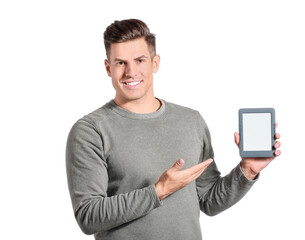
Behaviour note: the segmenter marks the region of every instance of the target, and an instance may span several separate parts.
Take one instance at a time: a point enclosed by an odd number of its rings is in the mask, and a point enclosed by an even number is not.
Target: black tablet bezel
[[[274,157],[275,147],[274,149],[275,139],[275,112],[274,108],[241,108],[243,109],[239,109],[239,127],[240,143],[239,141],[240,156],[245,158],[252,157],[259,158],[270,157]],[[243,117],[242,117],[244,113],[270,113],[271,115],[271,136],[272,136],[270,140],[272,144],[272,150],[268,151],[245,151],[243,148]]]

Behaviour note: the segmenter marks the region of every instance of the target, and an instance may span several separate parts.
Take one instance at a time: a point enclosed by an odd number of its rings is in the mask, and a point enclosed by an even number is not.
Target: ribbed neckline
[[[156,118],[162,115],[162,114],[165,110],[166,106],[165,107],[165,102],[163,99],[157,98],[157,99],[161,101],[161,106],[157,111],[149,113],[137,113],[131,112],[122,108],[115,103],[114,99],[113,99],[108,102],[110,109],[122,116],[133,119],[151,119]]]

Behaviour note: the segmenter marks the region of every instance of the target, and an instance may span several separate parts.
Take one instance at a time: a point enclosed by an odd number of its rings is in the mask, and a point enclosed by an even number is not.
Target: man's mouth
[[[142,84],[143,80],[132,81],[128,80],[130,81],[125,81],[123,82],[124,86],[125,86],[129,89],[135,89],[137,88]]]
[[[125,85],[133,86],[138,84],[142,81],[136,81],[132,82],[124,82]]]

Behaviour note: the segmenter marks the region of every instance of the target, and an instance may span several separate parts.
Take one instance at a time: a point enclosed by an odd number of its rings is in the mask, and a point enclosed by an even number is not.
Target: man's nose
[[[125,75],[128,77],[134,78],[137,77],[138,73],[137,72],[137,68],[136,64],[132,63],[131,63],[127,65],[125,69]]]

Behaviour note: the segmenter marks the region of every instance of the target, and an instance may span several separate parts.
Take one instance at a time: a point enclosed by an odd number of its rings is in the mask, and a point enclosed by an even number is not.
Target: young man
[[[134,19],[120,21],[116,21],[107,28],[104,34],[104,40],[107,56],[105,66],[116,92],[115,98],[96,110],[78,120],[72,128],[68,136],[66,156],[68,183],[75,216],[82,231],[87,234],[94,234],[96,239],[111,239],[172,240],[201,239],[199,216],[200,210],[209,215],[213,216],[230,207],[242,198],[257,180],[259,172],[275,158],[257,159],[243,159],[227,176],[221,177],[213,158],[213,151],[208,127],[198,111],[171,103],[154,96],[153,87],[153,74],[159,70],[160,57],[156,53],[154,36],[142,21]],[[235,143],[239,143],[239,135],[235,132]],[[279,147],[280,143],[276,141],[275,148]],[[280,151],[276,150],[276,156],[280,155]]]

